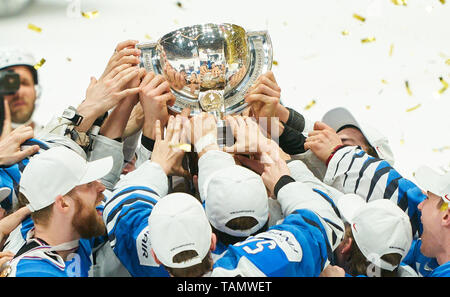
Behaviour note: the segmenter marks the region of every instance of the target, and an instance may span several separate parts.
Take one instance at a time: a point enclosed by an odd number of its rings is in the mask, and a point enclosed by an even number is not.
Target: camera
[[[10,95],[16,93],[20,87],[20,76],[12,70],[0,70],[0,135],[2,135],[5,116],[4,105],[4,95]]]

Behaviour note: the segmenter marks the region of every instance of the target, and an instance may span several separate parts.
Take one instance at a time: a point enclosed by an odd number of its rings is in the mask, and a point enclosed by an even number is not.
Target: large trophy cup
[[[220,147],[233,144],[233,135],[228,129],[223,119],[223,115],[241,113],[247,105],[244,101],[244,96],[247,91],[261,74],[271,69],[272,63],[272,46],[269,34],[265,31],[246,32],[242,27],[232,24],[205,24],[181,28],[165,35],[158,42],[137,44],[137,48],[141,49],[141,67],[145,67],[149,71],[164,75],[168,81],[176,98],[175,104],[168,108],[177,113],[181,112],[184,108],[189,107],[193,116],[204,111],[216,115],[218,130],[218,143]]]

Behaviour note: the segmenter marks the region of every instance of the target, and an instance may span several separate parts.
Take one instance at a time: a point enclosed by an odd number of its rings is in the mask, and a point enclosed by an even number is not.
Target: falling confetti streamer
[[[412,96],[412,92],[410,88],[409,83],[408,81],[405,81],[405,86],[407,91],[410,96]]]
[[[28,29],[32,30],[39,33],[42,32],[42,28],[39,27],[33,24],[29,23],[28,25]]]
[[[437,148],[435,148],[434,147],[433,152],[443,152],[445,150],[450,150],[450,146],[443,146],[445,147]]]
[[[368,43],[373,42],[377,39],[374,37],[367,37],[369,38],[365,38],[360,41],[363,43]]]
[[[443,85],[442,89],[441,89],[438,91],[440,95],[441,94],[444,92],[445,92],[449,85],[448,84],[442,77],[439,77],[439,79]]]
[[[186,152],[191,152],[191,145],[186,143],[182,143],[180,144],[170,144],[169,146],[173,148],[177,148]]]
[[[393,54],[394,44],[391,44],[389,52],[389,56],[392,56]]]
[[[316,104],[316,102],[317,101],[313,100],[306,106],[305,107],[305,108],[303,109],[308,110]]]
[[[417,105],[413,107],[406,110],[406,112],[410,112],[415,110],[419,108],[420,106],[421,108],[421,104],[417,104]]]
[[[43,57],[38,63],[33,66],[33,67],[37,70],[42,67],[42,66],[46,61]]]
[[[353,17],[362,22],[365,22],[366,19],[363,17],[355,13],[354,12]]]
[[[405,0],[392,0],[390,1],[396,5],[400,5],[407,6],[407,1]]]
[[[82,16],[86,18],[91,19],[96,18],[99,14],[99,13],[96,9],[95,11],[85,12],[81,12]]]

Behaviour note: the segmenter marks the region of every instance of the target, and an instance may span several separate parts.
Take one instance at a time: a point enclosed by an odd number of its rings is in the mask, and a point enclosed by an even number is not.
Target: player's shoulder
[[[46,258],[42,257],[43,258],[34,257],[36,258],[32,258],[26,257],[28,258],[21,258],[17,263],[15,267],[15,276],[18,277],[65,277],[67,276],[64,270],[63,266],[55,264],[55,261],[50,261]]]

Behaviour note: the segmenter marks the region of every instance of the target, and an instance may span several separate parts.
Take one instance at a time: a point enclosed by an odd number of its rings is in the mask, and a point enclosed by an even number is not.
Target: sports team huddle
[[[139,67],[141,53],[134,39],[118,43],[100,78],[91,77],[85,97],[77,107],[68,106],[62,114],[51,115],[52,119],[44,125],[35,122],[33,114],[40,95],[38,74],[32,54],[21,49],[9,48],[0,49],[0,70],[20,75],[20,86],[14,94],[4,94],[4,119],[0,139],[0,276],[9,277],[238,277],[433,277],[450,276],[450,173],[443,174],[425,166],[417,168],[413,180],[405,179],[395,168],[395,160],[386,137],[370,125],[360,121],[345,107],[330,108],[321,119],[310,119],[280,102],[281,90],[272,71],[261,74],[245,95],[246,108],[238,114],[228,114],[223,119],[232,134],[233,143],[224,145],[218,142],[218,120],[213,114],[205,112],[194,114],[187,108],[176,114],[171,110],[176,98],[166,77]]]

